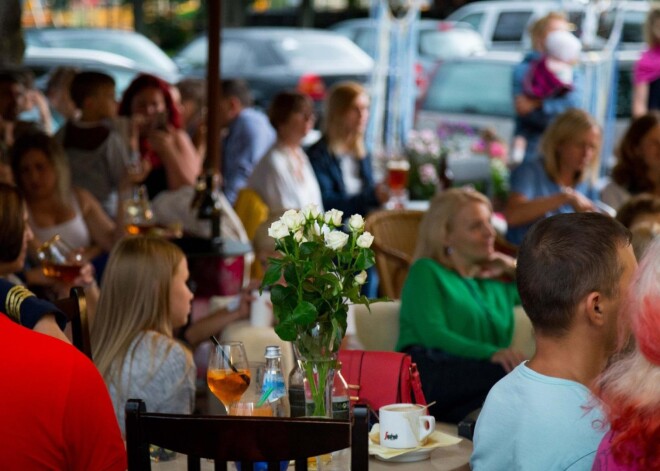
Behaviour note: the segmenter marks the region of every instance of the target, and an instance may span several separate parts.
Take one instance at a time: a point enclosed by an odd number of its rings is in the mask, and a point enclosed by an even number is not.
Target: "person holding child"
[[[538,144],[541,136],[546,128],[555,117],[570,108],[576,108],[580,106],[583,86],[583,78],[578,69],[573,69],[571,89],[561,94],[550,94],[546,96],[533,96],[525,92],[525,83],[530,81],[530,77],[534,76],[534,70],[540,62],[546,64],[547,52],[547,38],[554,31],[569,31],[569,24],[565,14],[561,12],[551,12],[533,23],[529,30],[533,50],[526,55],[521,63],[514,68],[512,89],[516,113],[514,135],[525,139],[524,162],[537,158]]]

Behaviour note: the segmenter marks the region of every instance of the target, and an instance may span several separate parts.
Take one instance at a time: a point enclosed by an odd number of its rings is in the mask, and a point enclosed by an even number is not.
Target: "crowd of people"
[[[618,147],[609,183],[603,188],[599,180],[602,129],[594,118],[578,107],[583,78],[574,64],[579,53],[564,14],[552,13],[537,21],[530,31],[534,49],[513,73],[517,135],[527,143],[524,161],[513,170],[504,215],[509,226],[505,237],[517,251],[517,258],[498,251],[491,200],[471,188],[446,189],[433,197],[420,225],[415,254],[402,293],[397,350],[410,354],[420,371],[424,391],[438,420],[456,423],[480,407],[471,462],[473,469],[655,469],[660,467],[660,394],[660,291],[660,115],[655,104],[655,83],[645,55],[636,79],[635,114]],[[152,75],[138,75],[117,104],[114,79],[103,73],[66,69],[54,73],[43,100],[27,100],[28,83],[22,70],[0,71],[0,290],[5,314],[32,330],[59,338],[57,342],[37,337],[0,317],[3,349],[21,358],[2,370],[13,377],[28,378],[28,371],[60,365],[60,376],[47,382],[58,386],[52,402],[37,399],[39,387],[14,389],[10,403],[53,404],[45,430],[58,424],[58,434],[36,437],[54,468],[67,460],[80,460],[79,469],[96,469],[94,460],[102,458],[108,469],[123,469],[124,404],[128,398],[142,398],[151,412],[190,413],[194,411],[196,369],[191,351],[208,336],[249,315],[250,295],[242,292],[238,306],[214,311],[196,324],[188,325],[193,294],[186,284],[190,275],[185,253],[173,242],[153,236],[128,237],[124,232],[124,199],[140,184],[152,202],[189,214],[194,187],[202,172],[206,132],[203,81],[187,80],[173,86]],[[341,82],[328,89],[319,140],[307,148],[304,144],[316,121],[314,102],[302,92],[285,90],[276,95],[266,113],[253,108],[248,85],[239,79],[221,82],[222,166],[222,207],[238,239],[246,234],[231,208],[244,187],[258,194],[273,215],[311,205],[366,216],[389,199],[388,187],[374,177],[374,160],[364,136],[371,106],[368,91],[356,82]],[[23,284],[53,298],[65,296],[72,284],[83,286],[90,301],[93,364],[67,346],[63,315],[52,304],[33,295]],[[43,276],[35,248],[57,235],[83,254],[86,261],[72,282]],[[522,306],[533,325],[536,349],[531,359],[512,347],[515,307]],[[654,27],[659,20],[653,11],[648,19],[650,51],[658,48]],[[259,258],[272,253],[273,247],[264,243]],[[36,345],[37,356],[27,352],[29,345]],[[33,457],[20,455],[27,468]]]

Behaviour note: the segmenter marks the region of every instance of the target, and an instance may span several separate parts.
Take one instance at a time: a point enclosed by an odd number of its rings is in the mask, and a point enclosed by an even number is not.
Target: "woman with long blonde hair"
[[[510,348],[514,324],[513,309],[520,301],[513,278],[515,267],[515,260],[494,250],[495,231],[491,223],[492,209],[489,199],[476,191],[465,189],[449,189],[435,196],[420,226],[414,262],[410,270],[402,291],[400,317],[400,331],[396,350],[409,353],[419,368],[426,397],[429,401],[438,401],[430,410],[437,419],[456,423],[482,404],[490,388],[524,359],[521,353]]]
[[[557,117],[546,130],[541,139],[540,147],[542,158],[523,163],[512,172],[510,182],[511,190],[505,211],[505,215],[509,226],[506,239],[515,244],[520,244],[524,235],[531,225],[538,220],[555,214],[599,210],[594,202],[600,200],[595,184],[598,175],[602,137],[601,130],[594,118],[581,109],[569,109]]]
[[[365,147],[364,136],[369,116],[369,98],[364,88],[356,82],[341,82],[332,87],[327,98],[323,130],[323,137],[307,151],[320,188],[324,207],[328,209],[333,208],[343,211],[345,215],[358,213],[364,215],[377,208],[387,200],[388,196],[386,185],[375,185],[372,168],[372,159]]]
[[[122,239],[113,250],[109,258],[95,320],[92,326],[91,339],[94,361],[107,384],[121,429],[124,430],[124,409],[127,398],[139,398],[145,400],[149,412],[180,413],[192,413],[195,389],[195,367],[189,350],[173,338],[173,330],[186,324],[193,295],[186,285],[189,276],[187,262],[181,250],[173,244],[163,239],[150,237],[135,237]]]

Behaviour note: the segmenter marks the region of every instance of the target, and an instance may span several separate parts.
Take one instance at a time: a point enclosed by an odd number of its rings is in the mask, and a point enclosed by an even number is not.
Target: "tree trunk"
[[[22,7],[21,6],[21,0],[2,0],[0,3],[0,60],[3,65],[18,65],[22,63],[25,46],[22,33],[21,22]]]
[[[245,2],[244,0],[223,0],[223,12],[222,25],[228,27],[240,27],[245,25],[246,12],[249,2]]]
[[[304,27],[314,27],[314,9],[313,0],[302,0],[298,9],[298,22],[299,26]]]

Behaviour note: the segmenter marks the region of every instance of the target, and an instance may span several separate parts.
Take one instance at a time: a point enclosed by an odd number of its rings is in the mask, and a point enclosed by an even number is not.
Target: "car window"
[[[255,50],[249,47],[245,41],[229,40],[224,40],[221,47],[221,67],[222,71],[226,71],[230,76],[254,68],[256,64]]]
[[[647,13],[640,11],[627,11],[624,16],[621,37],[621,41],[624,43],[639,43],[641,44],[645,42],[643,29],[644,30],[643,26],[645,22]]]
[[[468,14],[461,18],[456,18],[456,21],[458,21],[470,24],[475,30],[480,31],[480,27],[482,20],[484,16],[484,13],[479,12],[475,13]]]
[[[208,57],[208,41],[206,37],[199,37],[193,41],[180,52],[177,58],[183,60],[187,64],[194,67],[204,66],[206,64]]]
[[[485,50],[485,46],[483,40],[479,34],[473,31],[465,29],[454,29],[452,30],[442,31],[426,30],[420,32],[419,54],[434,59],[444,59],[456,57],[463,57],[477,52],[481,52]]]
[[[512,73],[514,65],[486,62],[471,62],[458,61],[444,63],[440,68],[429,87],[427,95],[422,106],[425,110],[449,113],[457,113],[480,114],[509,117],[513,116],[512,89]]]
[[[617,76],[617,90],[616,113],[616,118],[631,118],[632,102],[632,68],[619,68]]]
[[[353,41],[364,51],[372,57],[376,56],[375,55],[376,47],[376,34],[377,28],[357,28],[354,32],[354,36]]]
[[[492,38],[493,42],[502,42],[506,41],[511,42],[520,42],[523,36],[528,23],[532,14],[532,11],[510,11],[508,12],[502,12],[498,17]]]
[[[316,65],[323,67],[332,62],[345,64],[348,63],[359,66],[369,66],[371,61],[368,56],[348,40],[342,37],[310,37],[303,38],[302,40],[294,37],[285,37],[273,44],[274,48],[282,57],[286,57],[290,66],[294,68],[307,68]]]

